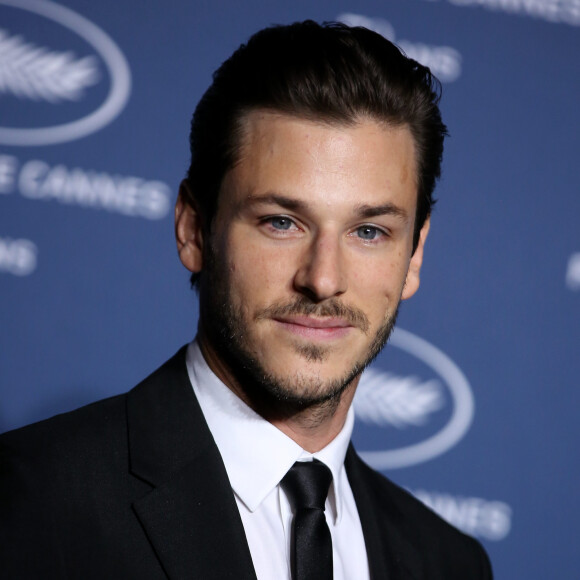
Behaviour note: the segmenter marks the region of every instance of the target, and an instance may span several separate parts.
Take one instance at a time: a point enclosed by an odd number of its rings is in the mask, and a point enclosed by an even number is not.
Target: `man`
[[[417,292],[435,182],[439,174],[445,128],[440,119],[436,83],[427,69],[403,56],[392,44],[371,31],[309,22],[262,30],[220,67],[194,114],[191,136],[192,162],[177,199],[175,226],[179,255],[199,291],[200,315],[197,339],[132,391],[2,437],[3,471],[1,488],[3,578],[229,578],[288,579],[293,578],[470,580],[491,578],[489,561],[479,544],[446,524],[416,500],[362,463],[349,443],[353,422],[352,400],[362,371],[384,346],[395,321],[398,304]],[[317,489],[320,505],[299,505],[298,479]]]

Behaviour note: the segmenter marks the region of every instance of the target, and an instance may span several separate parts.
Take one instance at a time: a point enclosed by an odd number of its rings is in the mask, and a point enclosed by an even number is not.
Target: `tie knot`
[[[315,459],[309,462],[296,462],[290,469],[284,477],[281,482],[282,487],[287,495],[291,504],[295,510],[306,508],[312,508],[324,510],[325,506],[325,502],[332,479],[332,474],[330,470],[326,465]]]

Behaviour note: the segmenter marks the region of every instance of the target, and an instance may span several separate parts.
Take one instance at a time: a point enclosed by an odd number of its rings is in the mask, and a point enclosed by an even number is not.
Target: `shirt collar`
[[[332,472],[333,481],[329,495],[337,524],[342,516],[343,488],[345,482],[344,461],[354,423],[354,412],[350,407],[344,426],[337,436],[323,449],[313,454],[306,451],[281,431],[257,414],[220,380],[209,367],[202,354],[196,340],[188,346],[186,360],[188,374],[206,420],[220,452],[233,490],[250,511],[255,511],[266,497],[275,490],[283,477],[296,461],[315,458],[326,464]]]

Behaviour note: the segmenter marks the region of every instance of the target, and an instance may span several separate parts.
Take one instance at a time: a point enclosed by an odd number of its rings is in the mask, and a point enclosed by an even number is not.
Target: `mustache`
[[[256,317],[257,320],[272,318],[281,318],[294,315],[303,316],[313,316],[321,318],[326,318],[331,317],[344,319],[352,326],[359,328],[366,334],[370,327],[369,320],[362,310],[344,304],[336,298],[331,299],[322,303],[314,303],[305,297],[300,297],[290,303],[282,304],[280,303],[272,305],[259,311]]]

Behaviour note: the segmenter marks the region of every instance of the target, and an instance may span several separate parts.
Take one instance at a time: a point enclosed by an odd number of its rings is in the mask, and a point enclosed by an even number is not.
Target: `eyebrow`
[[[403,219],[407,219],[407,212],[403,209],[391,203],[388,203],[377,206],[372,206],[364,204],[356,206],[355,211],[360,218],[370,218],[383,215],[391,215]]]
[[[274,204],[292,211],[304,211],[308,209],[308,203],[291,197],[275,193],[269,193],[262,195],[249,194],[246,199],[249,205],[262,204]],[[405,220],[408,216],[405,210],[391,203],[387,203],[376,206],[365,204],[360,204],[356,206],[354,212],[358,218],[366,219],[383,215],[390,215]]]
[[[278,205],[286,209],[295,211],[306,210],[308,206],[308,204],[300,200],[279,194],[272,193],[268,193],[263,195],[257,195],[251,194],[247,196],[246,200],[250,205],[261,204],[271,204]]]

